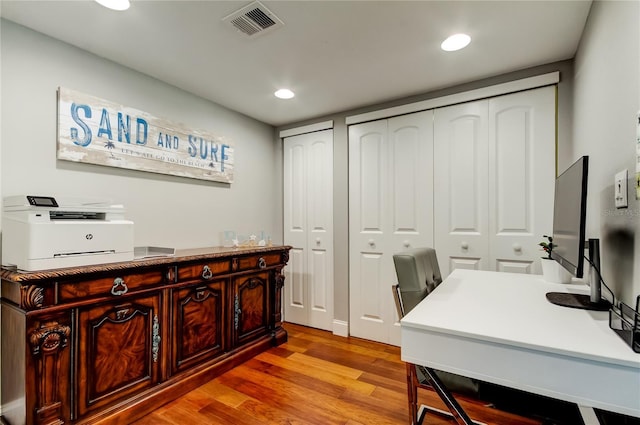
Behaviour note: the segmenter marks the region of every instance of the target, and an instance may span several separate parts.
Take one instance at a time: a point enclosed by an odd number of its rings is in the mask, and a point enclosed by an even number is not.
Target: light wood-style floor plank
[[[400,348],[355,338],[343,338],[324,331],[291,324],[284,324],[290,336],[288,342],[261,354],[135,422],[134,425],[245,425],[277,424],[290,425],[402,425],[409,424],[404,363],[400,359]],[[489,424],[502,425],[540,425],[539,421],[517,416],[486,406],[481,402],[464,398],[459,401],[473,418]],[[421,390],[419,394],[421,402],[445,409],[435,393]],[[444,417],[429,415],[425,421],[425,425],[446,425],[454,423]]]

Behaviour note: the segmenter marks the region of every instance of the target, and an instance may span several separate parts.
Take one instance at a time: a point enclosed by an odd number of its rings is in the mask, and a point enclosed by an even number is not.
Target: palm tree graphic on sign
[[[105,146],[109,151],[111,158],[118,160],[121,159],[114,156],[112,150],[115,149],[115,145],[112,140],[108,140],[105,144]]]

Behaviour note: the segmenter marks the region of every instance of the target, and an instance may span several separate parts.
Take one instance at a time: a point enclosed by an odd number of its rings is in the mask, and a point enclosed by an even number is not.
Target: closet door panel
[[[292,138],[295,140],[289,140],[285,145],[285,158],[286,164],[284,168],[284,190],[287,195],[285,202],[284,215],[286,225],[287,223],[288,241],[295,246],[304,246],[306,241],[307,225],[306,209],[307,181],[305,170],[307,159],[307,150],[302,140]]]
[[[488,159],[487,100],[437,109],[434,114],[434,156],[435,184],[434,201],[435,223],[435,245],[443,278],[456,268],[486,269],[488,265],[488,186],[487,163]]]
[[[519,261],[505,260],[499,259],[501,260],[496,261],[497,265],[496,270],[501,272],[518,273],[533,274],[533,263],[529,261]]]
[[[308,194],[307,211],[309,236],[307,261],[309,272],[309,291],[308,295],[309,311],[309,326],[329,330],[333,329],[333,161],[333,133],[329,131],[313,133],[309,149],[310,153],[307,170],[308,180]]]
[[[293,246],[285,273],[287,284],[284,289],[284,306],[285,320],[295,323],[327,330],[331,330],[333,326],[333,154],[333,130],[325,130],[286,138],[284,142],[284,211],[285,243]]]
[[[390,288],[397,281],[392,257],[394,253],[421,246],[433,246],[433,123],[432,110],[394,118],[351,126],[349,130],[349,150],[350,280],[350,335],[396,345],[400,344],[400,330],[396,311]]]
[[[378,235],[384,233],[384,212],[383,207],[385,191],[386,175],[386,163],[385,159],[386,139],[386,135],[379,133],[370,133],[362,137],[360,144],[360,171],[358,177],[360,189],[360,232],[364,235]]]
[[[308,312],[308,326],[331,331],[333,327],[333,274],[328,273],[333,270],[333,259],[327,250],[312,250],[309,265],[309,276],[310,282],[308,298],[309,307]]]
[[[392,235],[390,254],[413,248],[426,246],[433,247],[433,111],[425,111],[418,113],[393,118],[389,120],[390,168],[391,177],[390,186],[390,201],[393,207],[390,212]],[[395,282],[395,274],[390,278]]]
[[[286,288],[284,292],[284,306],[285,320],[292,323],[305,324],[307,323],[306,285],[307,277],[305,273],[305,251],[301,248],[291,248],[289,255],[289,261],[285,269]]]
[[[383,120],[356,125],[349,127],[349,191],[350,267],[349,277],[350,299],[350,335],[378,341],[387,340],[389,315],[386,303],[390,297],[383,290],[389,286],[390,265],[388,256],[389,242],[388,214],[386,209],[388,192],[388,150],[387,121]]]
[[[307,149],[304,137],[291,137],[284,140],[284,168],[283,172],[284,184],[284,233],[285,243],[291,245],[290,260],[285,270],[286,285],[284,291],[284,310],[285,320],[295,323],[302,324],[307,324],[307,311],[308,307],[306,298],[308,283],[306,249],[308,235],[306,210],[307,198],[307,177],[305,171],[307,160]]]
[[[538,258],[542,256],[538,243],[552,228],[553,191],[555,175],[555,87],[546,87],[540,89],[492,98],[489,102],[489,177],[491,189],[489,193],[491,261],[496,270],[529,273],[541,273]]]
[[[333,198],[332,185],[328,185],[327,182],[332,182],[333,178],[333,166],[332,168],[333,157],[332,146],[325,140],[313,140],[310,146],[310,155],[306,172],[308,176],[308,199],[307,204],[308,230],[312,233],[311,238],[315,245],[322,245],[322,240],[331,235],[332,227],[332,212]]]

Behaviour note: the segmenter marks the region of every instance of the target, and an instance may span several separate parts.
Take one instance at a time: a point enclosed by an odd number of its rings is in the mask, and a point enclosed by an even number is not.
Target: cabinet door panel
[[[203,283],[174,291],[172,296],[173,308],[173,320],[172,353],[173,357],[172,368],[173,374],[185,369],[197,362],[201,362],[209,358],[213,358],[224,350],[224,291],[224,281],[218,281],[207,284]]]
[[[160,304],[158,295],[135,299],[121,304],[110,303],[80,310],[79,315],[79,361],[80,365],[78,375],[78,411],[81,416],[93,409],[107,405],[150,387],[157,382],[159,374],[159,338],[160,334],[158,314]]]
[[[234,279],[234,286],[235,290],[234,301],[234,314],[235,344],[238,345],[246,341],[257,337],[266,334],[268,327],[268,309],[267,305],[268,297],[269,272],[263,272],[249,275]]]

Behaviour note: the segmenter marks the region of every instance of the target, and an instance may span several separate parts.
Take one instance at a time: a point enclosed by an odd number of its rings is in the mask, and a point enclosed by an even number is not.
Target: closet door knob
[[[315,239],[316,244],[319,245],[321,244],[321,240],[319,237]]]
[[[409,248],[410,246],[410,242],[407,240],[406,239],[403,243],[403,244],[405,248]]]
[[[518,253],[521,253],[522,251],[522,246],[520,244],[516,243],[515,242],[512,246],[514,251]]]
[[[461,242],[461,247],[463,250],[467,250],[469,247],[469,246],[468,242],[464,241]]]
[[[373,239],[369,239],[368,242],[369,246],[373,247],[374,245],[375,247],[375,241]]]

